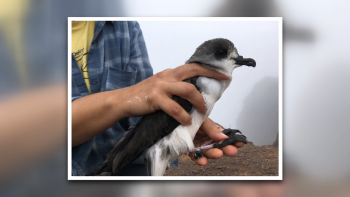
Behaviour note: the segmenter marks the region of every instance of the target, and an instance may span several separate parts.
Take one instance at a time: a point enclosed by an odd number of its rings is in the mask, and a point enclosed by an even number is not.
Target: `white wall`
[[[278,126],[278,101],[277,97],[278,93],[278,29],[278,22],[272,21],[222,21],[218,22],[192,21],[185,22],[181,21],[163,22],[139,21],[146,43],[151,63],[156,73],[168,68],[174,68],[183,64],[194,52],[197,47],[205,41],[214,38],[226,38],[232,41],[238,50],[239,54],[243,56],[255,59],[257,63],[256,68],[243,66],[234,70],[232,83],[217,103],[209,117],[225,127],[240,129],[250,140],[259,145],[272,144],[276,137]]]

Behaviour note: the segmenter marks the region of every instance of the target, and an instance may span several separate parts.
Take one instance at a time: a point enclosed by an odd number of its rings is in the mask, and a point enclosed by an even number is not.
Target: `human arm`
[[[205,113],[205,106],[204,99],[193,85],[182,81],[195,76],[203,76],[216,78],[222,80],[228,79],[225,75],[216,72],[196,64],[187,64],[173,69],[168,69],[153,76],[135,85],[125,88],[104,92],[94,94],[83,97],[72,102],[72,143],[73,147],[83,143],[91,139],[98,134],[111,127],[125,117],[133,117],[142,116],[154,112],[158,110],[162,110],[171,116],[183,125],[187,125],[191,124],[191,116],[177,103],[171,99],[173,94],[186,99],[194,105],[199,112]]]
[[[50,158],[64,147],[66,137],[66,118],[67,110],[66,87],[65,83],[64,84],[50,85],[40,87],[36,87],[29,89],[15,92],[10,95],[2,95],[0,102],[0,147],[1,151],[0,156],[1,160],[0,181],[15,177],[22,173],[23,175],[23,170],[27,170]]]

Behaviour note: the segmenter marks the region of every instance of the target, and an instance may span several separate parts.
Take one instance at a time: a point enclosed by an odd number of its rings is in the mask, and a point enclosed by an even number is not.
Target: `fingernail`
[[[223,137],[228,138],[228,136],[223,133],[219,133],[220,137],[225,138]]]

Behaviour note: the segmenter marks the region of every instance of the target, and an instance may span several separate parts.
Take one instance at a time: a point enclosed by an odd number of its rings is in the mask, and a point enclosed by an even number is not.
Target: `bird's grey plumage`
[[[138,124],[129,131],[126,132],[121,140],[107,156],[105,162],[97,167],[90,175],[107,175],[105,174],[117,175],[122,169],[141,155],[143,155],[148,171],[148,175],[163,175],[166,167],[169,160],[174,159],[182,154],[187,153],[189,149],[193,149],[193,139],[200,126],[209,115],[215,103],[221,96],[221,95],[231,82],[232,78],[231,74],[234,68],[243,65],[255,66],[255,61],[251,59],[246,59],[239,55],[232,42],[226,39],[219,38],[207,41],[198,47],[195,52],[186,63],[199,63],[204,66],[227,75],[229,79],[224,81],[198,76],[185,81],[194,84],[201,93],[206,103],[207,113],[203,114],[199,113],[188,101],[177,96],[173,96],[173,100],[179,103],[192,117],[192,125],[184,126],[162,111],[157,111],[151,114],[144,116]]]

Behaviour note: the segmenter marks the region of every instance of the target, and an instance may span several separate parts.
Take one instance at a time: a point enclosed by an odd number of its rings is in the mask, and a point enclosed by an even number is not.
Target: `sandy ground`
[[[239,149],[239,154],[235,157],[228,157],[224,156],[223,158],[215,160],[209,160],[208,166],[200,166],[195,164],[188,156],[184,155],[179,158],[180,162],[179,166],[175,168],[172,167],[164,173],[167,176],[278,176],[278,148],[271,146],[256,146],[249,142],[243,147]]]

